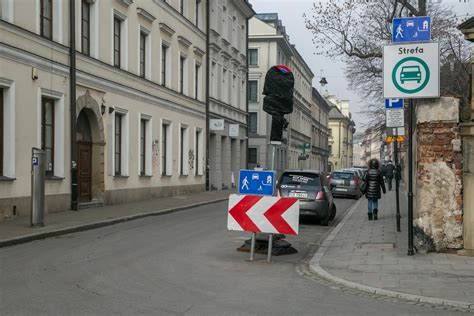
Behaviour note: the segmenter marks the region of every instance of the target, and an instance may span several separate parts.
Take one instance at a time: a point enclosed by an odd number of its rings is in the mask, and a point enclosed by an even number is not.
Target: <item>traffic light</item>
[[[285,114],[289,114],[293,112],[293,100],[294,78],[293,74],[290,69],[283,65],[277,65],[270,68],[267,73],[265,78],[265,82],[263,90],[264,98],[263,110],[272,116],[272,125],[270,139],[272,141],[281,141],[282,139],[283,130],[287,128],[288,122],[284,117]]]

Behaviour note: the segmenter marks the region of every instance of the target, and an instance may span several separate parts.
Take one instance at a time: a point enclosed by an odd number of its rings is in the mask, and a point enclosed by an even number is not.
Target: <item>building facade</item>
[[[78,206],[109,204],[138,200],[180,192],[205,190],[206,80],[206,1],[118,0],[84,0],[75,2],[76,87],[71,90],[69,1],[55,0],[28,0],[24,1],[2,0],[0,28],[0,84],[2,120],[0,191],[0,207],[5,213],[28,214],[30,210],[30,189],[31,151],[34,146],[45,150],[46,168],[46,212],[69,209],[71,205],[71,169],[78,170]],[[72,145],[77,149],[77,158],[71,156]],[[77,99],[70,101],[71,91],[75,92]],[[71,137],[71,128],[76,129],[75,138]]]
[[[329,127],[331,131],[329,138],[329,149],[330,153],[329,164],[330,170],[334,170],[347,168],[351,168],[353,165],[353,135],[355,132],[355,123],[351,120],[351,116],[349,110],[349,100],[339,100],[334,96],[328,95],[326,98],[330,105],[329,118]]]
[[[254,13],[251,6],[247,1],[235,0],[210,0],[209,56],[210,60],[209,109],[210,127],[209,150],[209,171],[210,189],[228,189],[234,184],[240,169],[245,169],[247,164],[247,36],[248,32],[247,21]]]
[[[317,90],[313,86],[312,91],[312,128],[311,147],[310,168],[324,171],[328,171],[329,155],[329,149],[328,140],[330,131],[328,126],[329,122],[328,119],[330,108],[328,103]]]

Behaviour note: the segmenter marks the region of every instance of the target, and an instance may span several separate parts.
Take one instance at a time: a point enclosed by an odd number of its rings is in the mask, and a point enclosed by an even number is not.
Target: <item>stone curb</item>
[[[345,215],[343,219],[329,235],[324,240],[308,264],[311,271],[321,278],[332,283],[351,289],[371,294],[383,296],[412,302],[423,303],[454,308],[461,308],[474,313],[474,304],[466,302],[443,299],[405,293],[374,287],[346,280],[333,275],[325,270],[320,263],[322,258],[330,245],[336,236],[352,215],[359,205],[360,199]]]
[[[111,219],[103,220],[85,224],[82,224],[50,231],[25,235],[8,239],[4,239],[0,240],[0,248],[2,248],[34,241],[63,235],[73,233],[90,230],[103,227],[147,217],[163,215],[185,210],[196,207],[198,207],[216,203],[228,200],[228,197],[202,202],[171,208],[165,209],[153,212],[141,213]]]

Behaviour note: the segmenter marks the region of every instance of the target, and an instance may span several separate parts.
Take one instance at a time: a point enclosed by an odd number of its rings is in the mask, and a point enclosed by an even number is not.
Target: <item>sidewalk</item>
[[[226,200],[233,190],[228,190],[224,191],[214,191],[202,192],[185,195],[161,198],[125,204],[113,205],[96,208],[92,208],[75,211],[70,210],[51,214],[46,214],[45,219],[45,226],[36,228],[30,227],[30,217],[26,216],[0,222],[0,247],[4,247],[59,235],[101,227],[148,216],[154,216]]]
[[[407,200],[404,191],[400,190],[401,232],[396,233],[396,209],[394,188],[379,201],[379,221],[367,221],[367,202],[365,198],[360,199],[348,213],[341,223],[336,227],[320,247],[310,263],[310,269],[321,277],[338,284],[362,291],[385,296],[396,297],[405,300],[458,307],[474,311],[474,258],[458,256],[454,254],[444,254],[436,253],[422,254],[418,253],[413,256],[407,256],[408,243],[407,224]]]

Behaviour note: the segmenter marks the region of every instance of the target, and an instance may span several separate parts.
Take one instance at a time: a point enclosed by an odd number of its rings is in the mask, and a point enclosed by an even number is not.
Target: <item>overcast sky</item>
[[[313,86],[317,88],[321,93],[327,89],[330,94],[334,94],[340,99],[346,99],[350,100],[350,107],[358,132],[362,131],[361,125],[364,121],[364,116],[360,112],[363,108],[363,100],[353,91],[349,89],[344,72],[344,63],[315,54],[315,49],[312,43],[312,35],[310,31],[306,29],[302,15],[305,13],[310,16],[312,5],[316,0],[250,0],[256,13],[263,13],[276,12],[286,28],[287,33],[290,37],[291,43],[296,45],[298,50],[314,73]],[[474,0],[440,0],[444,3],[457,6],[455,8],[459,14],[474,15]],[[321,75],[327,78],[328,84],[321,91],[319,83]]]

